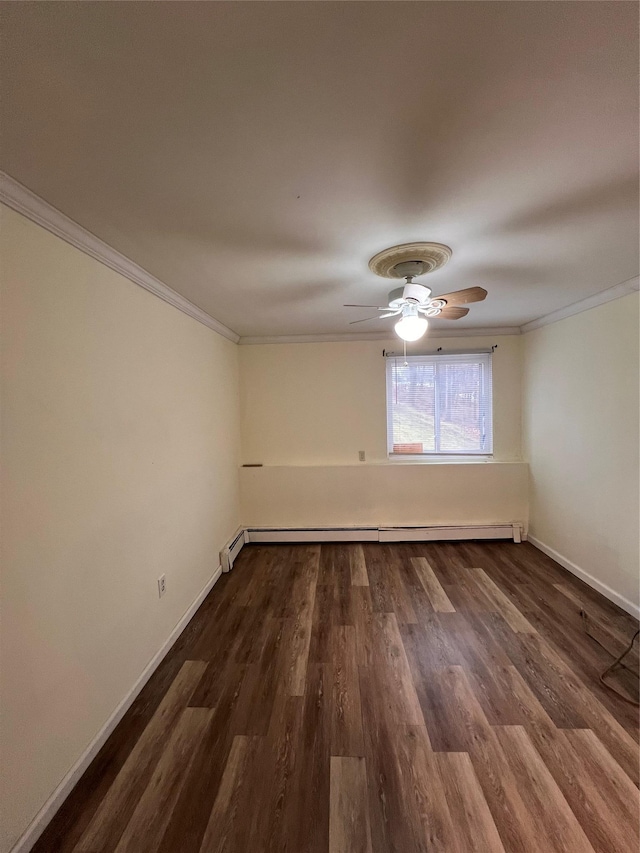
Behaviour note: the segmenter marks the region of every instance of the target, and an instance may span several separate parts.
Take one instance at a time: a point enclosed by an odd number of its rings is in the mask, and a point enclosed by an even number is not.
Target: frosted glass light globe
[[[428,320],[415,315],[409,315],[401,318],[395,325],[395,330],[399,337],[404,340],[409,342],[418,340],[424,335],[428,327]]]

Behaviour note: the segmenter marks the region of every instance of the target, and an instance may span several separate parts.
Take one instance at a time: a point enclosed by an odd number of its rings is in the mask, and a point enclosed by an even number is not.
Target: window
[[[492,451],[492,404],[491,353],[449,354],[422,356],[386,356],[388,455],[394,457],[407,456],[490,455]]]

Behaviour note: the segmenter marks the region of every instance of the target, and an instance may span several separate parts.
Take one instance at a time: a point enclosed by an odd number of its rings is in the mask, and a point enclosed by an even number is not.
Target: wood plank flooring
[[[593,633],[613,655],[620,652],[637,627],[633,619],[528,544],[482,543],[269,545],[245,547],[230,574],[222,577],[33,849],[38,853],[423,853],[638,853],[638,710],[600,684],[597,674],[611,661],[608,652],[586,635],[580,610],[586,610]],[[630,669],[618,669],[612,679],[628,696],[638,695],[637,654]]]

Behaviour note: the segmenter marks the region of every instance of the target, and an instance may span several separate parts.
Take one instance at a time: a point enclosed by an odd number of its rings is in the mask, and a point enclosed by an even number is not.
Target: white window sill
[[[387,458],[390,463],[395,464],[401,464],[405,463],[416,464],[455,464],[486,463],[494,461],[492,454],[462,455],[419,455],[401,454],[395,455],[389,454]]]

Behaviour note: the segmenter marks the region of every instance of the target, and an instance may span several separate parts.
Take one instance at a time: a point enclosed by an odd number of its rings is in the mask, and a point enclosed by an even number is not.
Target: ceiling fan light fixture
[[[395,331],[400,338],[408,342],[418,341],[426,332],[428,327],[428,321],[418,315],[415,308],[411,311],[404,311],[402,317],[395,325]]]
[[[344,307],[371,308],[384,313],[352,321],[349,325],[400,316],[400,320],[395,325],[395,332],[402,340],[410,342],[419,340],[426,333],[428,326],[427,318],[436,317],[445,320],[459,320],[469,312],[467,304],[483,301],[487,295],[487,290],[477,286],[448,293],[432,298],[432,291],[430,287],[414,282],[414,277],[424,275],[444,265],[451,256],[451,250],[443,244],[427,243],[413,243],[392,247],[375,255],[369,263],[370,269],[379,275],[390,278],[405,278],[405,284],[390,291],[387,306],[374,305],[348,304]]]

